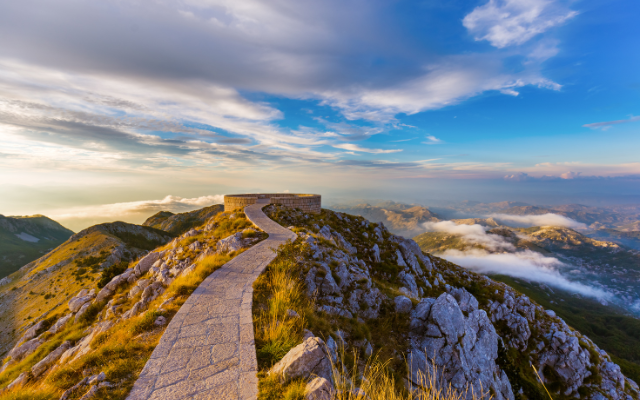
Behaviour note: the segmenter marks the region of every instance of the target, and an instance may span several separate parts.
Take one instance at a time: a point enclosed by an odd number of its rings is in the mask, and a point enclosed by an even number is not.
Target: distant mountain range
[[[440,220],[438,216],[427,208],[419,205],[411,204],[411,205],[393,202],[384,202],[373,205],[365,203],[354,205],[335,205],[328,207],[333,210],[361,216],[372,222],[381,222],[393,232],[399,235],[407,237],[411,237],[425,231],[422,225],[425,222],[436,221]]]
[[[23,216],[14,216],[6,217],[0,214],[0,279],[16,271],[24,265],[36,259],[66,241],[74,232],[66,228],[55,221],[43,215]]]
[[[538,253],[545,257],[554,257],[563,263],[555,266],[562,274],[570,277],[572,281],[581,282],[616,295],[620,306],[630,309],[631,305],[640,301],[640,251],[612,242],[592,238],[569,228],[547,226],[543,227],[515,228],[500,225],[492,218],[486,219],[464,219],[451,221],[461,225],[479,225],[484,226],[489,237],[498,237],[502,242],[512,246],[494,246],[494,242],[487,240],[474,240],[473,236],[448,232],[425,232],[413,238],[425,252],[443,254],[450,250],[467,251],[474,249],[480,249],[489,253],[516,253],[528,250]]]

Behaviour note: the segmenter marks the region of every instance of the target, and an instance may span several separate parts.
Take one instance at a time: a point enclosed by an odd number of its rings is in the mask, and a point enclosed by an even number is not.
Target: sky
[[[426,203],[469,200],[488,201],[514,200],[543,204],[576,202],[590,204],[640,202],[640,45],[639,2],[632,0],[528,0],[432,1],[324,0],[231,1],[221,0],[145,1],[25,0],[0,2],[0,215],[20,215],[40,213],[68,219],[74,213],[95,214],[95,220],[116,218],[115,211],[132,205],[139,214],[165,206],[175,211],[199,206],[228,192],[285,191],[321,193],[327,201],[369,197]]]

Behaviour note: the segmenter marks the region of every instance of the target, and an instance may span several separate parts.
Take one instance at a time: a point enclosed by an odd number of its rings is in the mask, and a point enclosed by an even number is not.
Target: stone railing
[[[319,213],[321,210],[321,195],[311,194],[274,193],[261,193],[259,194],[241,194],[225,195],[224,198],[225,211],[232,211],[238,209],[242,209],[247,206],[255,203],[260,199],[266,200],[272,204],[276,204],[291,208],[297,208],[305,212],[312,213]]]

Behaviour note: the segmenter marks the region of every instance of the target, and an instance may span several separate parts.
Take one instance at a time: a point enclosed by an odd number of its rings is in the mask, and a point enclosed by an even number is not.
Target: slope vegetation
[[[200,226],[173,239],[168,233],[153,228],[121,223],[99,225],[81,232],[43,259],[20,271],[22,275],[10,288],[2,287],[4,308],[17,310],[28,316],[19,327],[14,328],[13,348],[5,356],[0,373],[0,399],[124,399],[153,351],[169,322],[189,296],[207,276],[246,248],[260,241],[265,236],[253,229],[243,213],[220,213]],[[155,248],[149,254],[126,243]],[[30,303],[28,307],[21,303],[26,293]],[[3,319],[0,323],[3,328],[12,322]],[[81,268],[86,270],[78,279],[78,272]],[[41,286],[33,286],[37,280]]]
[[[24,266],[6,278],[0,288],[0,307],[3,311],[0,315],[0,355],[6,354],[27,327],[51,316],[63,312],[69,299],[82,288],[111,274],[152,249],[171,240],[172,236],[165,232],[151,228],[120,222],[97,225],[86,229],[72,236],[65,242],[44,256]]]
[[[589,399],[638,399],[638,386],[620,373],[620,367],[588,337],[572,328],[554,313],[507,285],[474,273],[434,256],[424,254],[414,241],[393,235],[382,226],[357,217],[325,210],[317,216],[271,206],[267,210],[270,216],[284,226],[292,226],[299,236],[297,241],[281,249],[278,257],[255,284],[254,324],[259,365],[261,397],[265,399],[294,398],[299,393],[337,390],[344,399],[364,388],[377,391],[372,398],[390,387],[397,396],[388,398],[411,398],[408,389],[421,398],[441,398],[446,392],[436,392],[448,386],[459,394],[472,390],[476,397],[500,399],[544,399],[548,396],[531,366],[535,365],[554,399],[584,398]],[[387,378],[384,386],[371,386],[371,364]],[[437,378],[429,385],[422,385],[420,377],[425,375]],[[344,369],[353,373],[345,377]],[[374,361],[364,361],[375,355]]]

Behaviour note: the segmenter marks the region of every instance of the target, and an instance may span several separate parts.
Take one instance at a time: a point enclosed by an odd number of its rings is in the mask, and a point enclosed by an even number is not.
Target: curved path
[[[250,248],[227,263],[204,280],[188,299],[171,321],[126,400],[231,399],[256,399],[258,391],[257,366],[252,318],[253,282],[275,257],[274,249],[288,240],[296,238],[296,234],[269,219],[260,209],[268,204],[268,200],[244,208],[246,215],[254,224],[270,235],[267,239]]]

